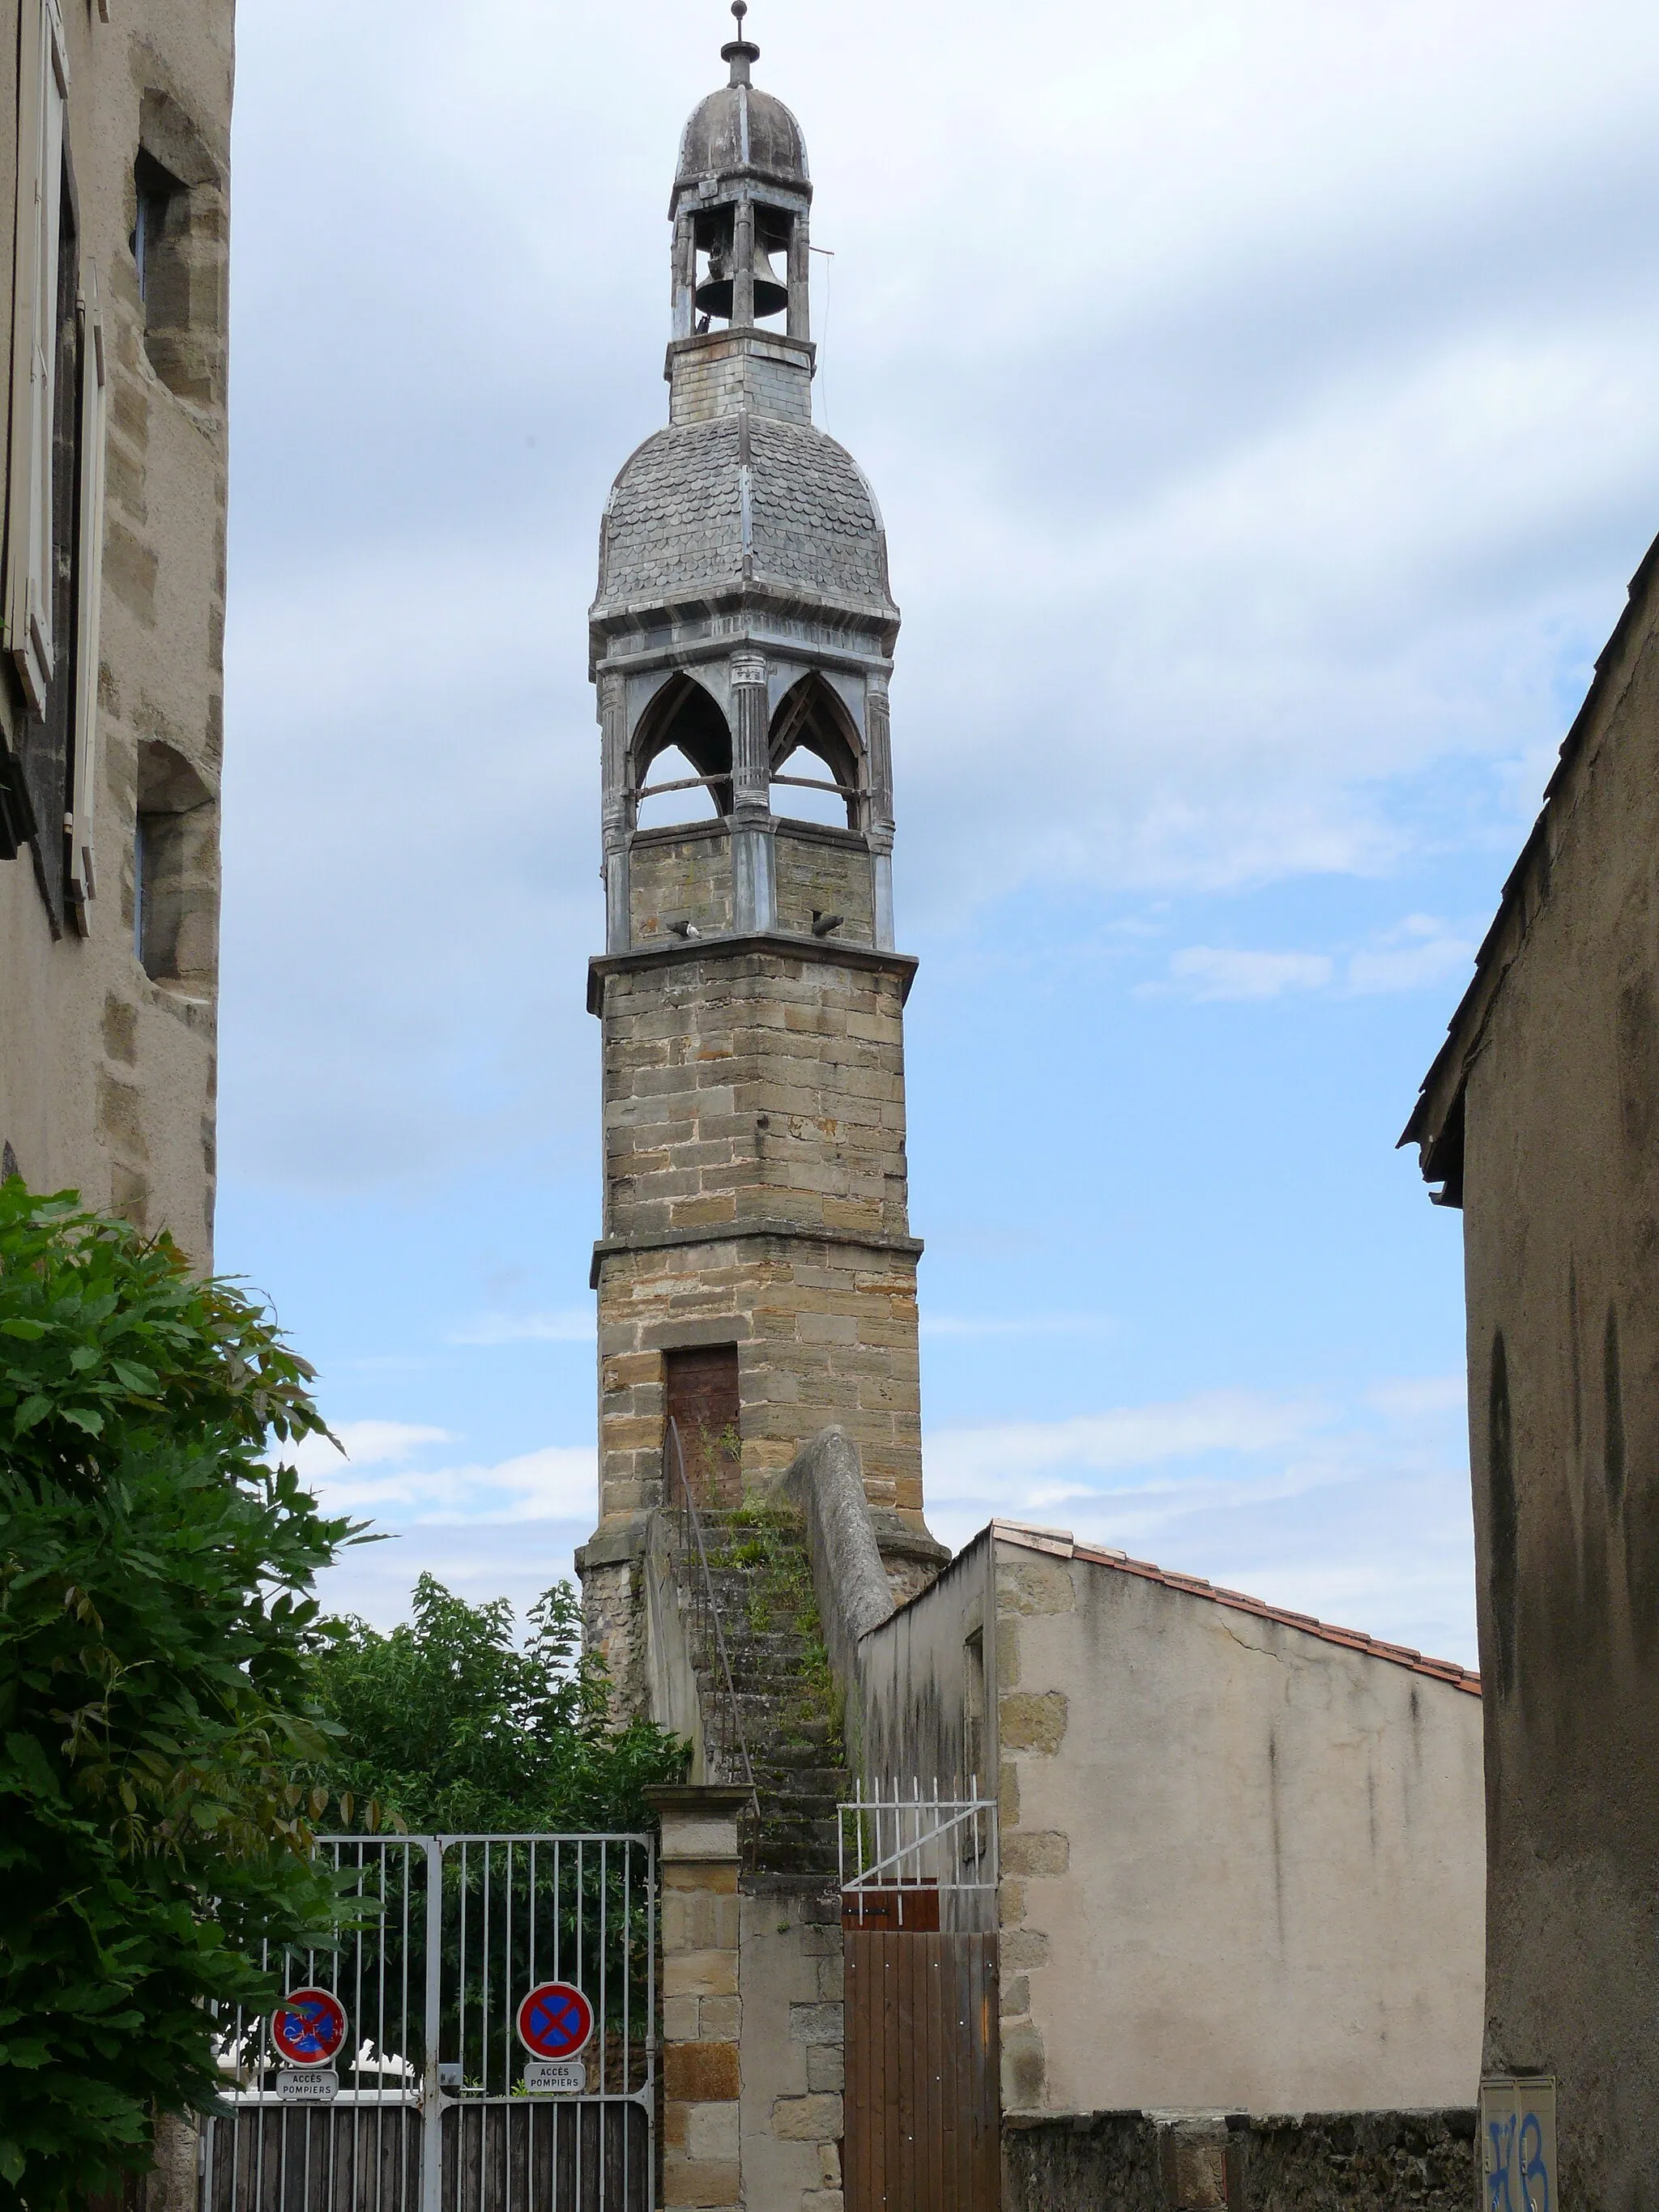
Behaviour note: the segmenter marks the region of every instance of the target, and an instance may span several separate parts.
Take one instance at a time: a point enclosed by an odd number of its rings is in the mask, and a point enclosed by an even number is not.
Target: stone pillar
[[[776,927],[775,854],[769,799],[769,719],[766,662],[759,653],[744,653],[734,655],[731,665],[733,773],[732,827],[733,930],[739,934]]]
[[[606,901],[606,951],[612,954],[627,951],[632,943],[628,839],[634,816],[627,789],[630,781],[626,731],[626,686],[622,674],[608,670],[597,681],[602,757],[602,835]]]
[[[788,295],[787,331],[788,337],[806,342],[810,337],[810,241],[807,214],[805,210],[796,213],[790,230],[787,272]]]
[[[731,328],[752,328],[755,322],[754,281],[755,214],[753,204],[746,197],[738,202],[734,211],[733,269],[733,295]]]
[[[895,831],[890,755],[890,721],[888,680],[885,672],[872,672],[866,680],[866,707],[868,789],[865,826],[872,855],[874,905],[873,935],[877,950],[891,951],[895,944],[892,899],[892,855]]]
[[[662,1820],[660,1855],[664,2112],[663,2205],[735,2212],[743,2203],[740,2138],[738,1815],[749,1801],[747,1790],[708,1784],[651,1789],[646,1796]]]

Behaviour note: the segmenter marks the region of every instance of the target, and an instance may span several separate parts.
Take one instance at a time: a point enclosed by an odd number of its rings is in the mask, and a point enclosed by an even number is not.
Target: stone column
[[[758,653],[738,653],[731,662],[733,780],[732,867],[733,871],[733,931],[740,934],[776,927],[775,852],[769,800],[769,713],[766,662]]]
[[[788,295],[787,334],[791,338],[806,342],[810,337],[810,241],[808,216],[804,209],[794,216],[789,236],[787,273]]]
[[[872,855],[874,902],[873,934],[877,950],[893,951],[895,943],[892,898],[892,853],[895,832],[890,758],[890,726],[888,679],[885,672],[872,672],[866,679],[866,705],[868,789],[866,828]]]
[[[629,779],[626,734],[626,686],[622,674],[606,670],[597,679],[602,751],[602,834],[606,901],[606,951],[612,955],[629,950],[631,929],[628,839],[633,817],[628,793]]]
[[[664,2205],[736,2212],[743,2202],[740,2143],[738,1816],[750,1797],[745,1789],[709,1785],[653,1788],[646,1796],[662,1821],[660,1859],[664,2109]]]

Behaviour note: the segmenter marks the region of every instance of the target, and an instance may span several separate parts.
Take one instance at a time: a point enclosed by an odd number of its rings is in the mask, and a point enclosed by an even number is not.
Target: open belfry
[[[591,1275],[599,1299],[600,1523],[580,1558],[591,1641],[606,1654],[622,1707],[650,1709],[645,1572],[652,1509],[672,1503],[672,1437],[695,1501],[716,1513],[761,1493],[827,1425],[840,1425],[854,1447],[883,1562],[897,1596],[922,1587],[948,1555],[923,1524],[916,1290],[920,1252],[908,1214],[902,1010],[916,963],[894,945],[889,684],[898,626],[879,507],[856,461],[812,422],[808,165],[801,128],[781,102],[754,86],[740,7],[727,83],[699,104],[682,134],[672,198],[672,325],[666,360],[670,418],[624,464],[606,501],[589,637],[602,742],[605,950],[590,963],[589,1006],[603,1024],[605,1217]]]

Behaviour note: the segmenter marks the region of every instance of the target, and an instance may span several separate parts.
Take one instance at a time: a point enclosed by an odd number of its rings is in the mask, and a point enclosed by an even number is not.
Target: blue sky
[[[1633,5],[1221,4],[1045,9],[1036,34],[1001,6],[757,0],[757,77],[801,116],[817,183],[819,417],[860,456],[883,500],[904,626],[894,689],[899,936],[923,961],[908,1013],[913,1224],[921,1236],[929,1518],[954,1543],[997,1510],[1046,1522],[1451,1657],[1474,1659],[1457,1218],[1431,1207],[1397,1137],[1659,507],[1658,27]],[[533,1596],[592,1526],[593,1373],[586,1255],[598,1225],[597,1027],[582,1010],[586,958],[599,945],[597,742],[584,659],[599,508],[613,472],[665,414],[667,190],[680,122],[720,74],[714,0],[641,0],[624,20],[532,0],[243,1],[239,34],[220,1265],[257,1283],[311,1358],[350,1457],[309,1455],[319,1485],[398,1534],[336,1571],[334,1601],[395,1620],[422,1566],[475,1595]]]

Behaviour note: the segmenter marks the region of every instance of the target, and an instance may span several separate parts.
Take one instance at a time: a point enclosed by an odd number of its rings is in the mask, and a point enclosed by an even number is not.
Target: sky
[[[913,1226],[920,1236],[927,1511],[953,1546],[998,1513],[1040,1522],[1440,1655],[1474,1663],[1458,1216],[1431,1206],[1400,1133],[1659,509],[1659,16],[1628,0],[1181,0],[1015,10],[975,0],[755,0],[756,79],[799,115],[813,164],[817,421],[857,455],[881,497],[902,623],[893,690],[898,939],[922,963],[907,1012]],[[590,1252],[599,1225],[598,1026],[583,1010],[586,958],[600,946],[598,740],[585,658],[600,507],[615,471],[665,416],[669,185],[683,118],[723,77],[720,0],[647,0],[608,13],[553,0],[240,0],[234,168],[232,494],[218,1264],[263,1292],[309,1358],[346,1455],[313,1440],[301,1462],[325,1498],[387,1534],[331,1571],[329,1602],[391,1623],[419,1571],[521,1607],[563,1573],[595,1518]]]

